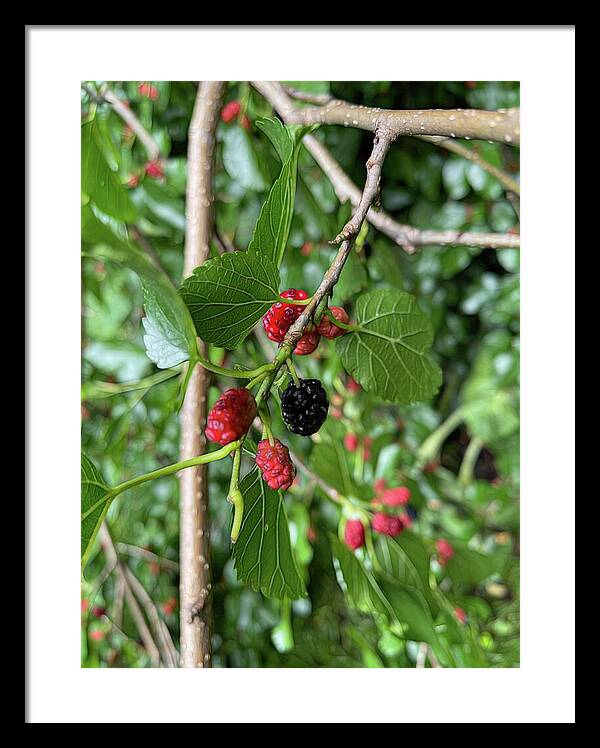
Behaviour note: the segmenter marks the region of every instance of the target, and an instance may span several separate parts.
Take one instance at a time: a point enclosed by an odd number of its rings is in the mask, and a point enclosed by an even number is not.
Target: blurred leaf
[[[196,353],[196,341],[194,325],[187,309],[168,277],[143,254],[130,244],[113,238],[107,232],[105,240],[111,244],[98,244],[90,249],[91,256],[105,258],[126,266],[136,273],[142,283],[144,294],[144,305],[146,316],[143,322],[146,333],[144,340],[148,357],[160,368],[169,368],[194,357]]]
[[[477,584],[496,573],[500,573],[506,562],[507,551],[498,551],[491,555],[485,555],[477,551],[453,542],[454,554],[445,567],[447,573],[453,581],[466,584]]]
[[[417,589],[392,578],[380,580],[364,567],[358,559],[336,536],[329,535],[333,556],[338,562],[350,604],[360,612],[384,616],[391,624],[407,627],[407,638],[427,642],[437,647],[438,643],[432,616],[424,597]]]
[[[239,125],[234,123],[223,129],[223,164],[230,177],[237,182],[245,189],[261,192],[265,190],[267,186],[259,162],[258,157],[248,133]]]
[[[185,279],[180,290],[181,295],[190,312],[198,334],[202,339],[218,346],[233,349],[246,338],[258,321],[278,298],[279,273],[272,258],[256,252],[237,252],[220,256],[210,260],[194,270],[192,275]]]
[[[306,595],[306,591],[293,556],[286,513],[280,493],[269,488],[262,480],[259,470],[256,468],[240,482],[240,488],[244,497],[244,515],[239,536],[232,552],[235,567],[239,580],[248,584],[256,591],[260,591],[267,597],[295,599]]]
[[[429,320],[419,309],[412,295],[391,289],[375,291],[363,295],[357,300],[356,315],[360,330],[340,337],[336,340],[336,350],[344,367],[367,392],[373,392],[386,400],[405,403],[428,399],[438,391],[442,380],[440,369],[427,352],[433,341],[433,332]]]
[[[82,125],[81,138],[82,191],[105,213],[115,218],[125,221],[134,221],[136,213],[135,209],[125,188],[121,185],[115,172],[110,169],[100,145],[101,135],[95,120]]]

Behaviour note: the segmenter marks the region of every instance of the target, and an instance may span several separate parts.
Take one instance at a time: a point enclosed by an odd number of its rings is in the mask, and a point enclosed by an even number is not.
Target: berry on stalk
[[[344,540],[346,545],[353,551],[365,545],[365,531],[363,523],[357,519],[351,519],[347,521],[344,530]]]
[[[263,478],[269,487],[275,490],[287,490],[292,484],[294,480],[296,472],[290,457],[288,447],[275,439],[272,446],[268,439],[259,442],[256,455],[256,462],[262,473]]]
[[[263,326],[269,339],[275,342],[281,343],[292,324],[296,321],[302,312],[302,305],[287,304],[284,302],[275,302],[267,312],[263,318]],[[306,291],[297,289],[289,289],[279,295],[282,297],[297,300],[304,300],[308,298],[308,294]]]
[[[207,420],[206,436],[211,440],[224,446],[238,439],[247,432],[257,413],[256,403],[251,392],[244,388],[226,390],[219,398],[209,413]]]
[[[310,379],[306,380],[300,379],[298,386],[292,381],[281,395],[281,406],[282,418],[291,432],[306,436],[310,436],[318,431],[326,419],[329,405],[327,395],[320,381],[316,379]]]

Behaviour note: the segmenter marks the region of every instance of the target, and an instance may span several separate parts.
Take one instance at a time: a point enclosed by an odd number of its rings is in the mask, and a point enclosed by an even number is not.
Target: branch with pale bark
[[[460,245],[484,248],[520,248],[520,238],[518,234],[422,230],[410,225],[399,223],[384,211],[369,207],[366,218],[376,229],[385,234],[410,254],[414,252],[417,246],[429,244],[434,245]],[[313,135],[307,135],[302,139],[305,146],[330,181],[341,203],[349,201],[355,209],[360,203],[362,193],[334,158],[324,144]],[[253,85],[278,112],[286,123],[292,123],[295,107],[286,90],[280,83],[254,81]]]
[[[208,509],[208,482],[206,466],[198,466],[181,472],[180,481],[180,646],[182,667],[210,667],[212,663],[211,637],[212,629],[211,562]],[[205,81],[199,85],[189,130],[188,149],[188,175],[186,193],[186,230],[183,279],[189,275],[209,257],[213,226],[212,209],[214,200],[212,182],[216,127],[225,84],[218,81]],[[181,412],[180,460],[185,460],[205,453],[206,447],[204,429],[207,413],[207,397],[209,373],[199,365],[192,373]],[[203,343],[199,342],[201,355],[205,353]]]
[[[353,104],[335,99],[318,106],[296,109],[290,114],[290,123],[304,125],[319,124],[349,126],[373,132],[386,131],[392,141],[401,136],[417,136],[426,135],[456,138],[490,140],[519,146],[520,135],[519,109],[515,108],[492,111],[468,109],[392,110]]]

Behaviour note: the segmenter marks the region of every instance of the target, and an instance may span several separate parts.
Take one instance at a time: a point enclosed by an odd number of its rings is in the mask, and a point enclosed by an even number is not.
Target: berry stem
[[[324,315],[328,317],[335,326],[350,332],[355,332],[363,329],[360,325],[355,325],[347,324],[337,319],[333,314],[329,308],[324,309]]]
[[[294,383],[297,387],[301,385],[294,365],[291,359],[287,359],[286,364],[291,376]]]
[[[458,479],[460,483],[464,486],[468,485],[473,480],[475,464],[484,445],[483,441],[478,437],[476,436],[471,439],[463,457],[459,472]]]
[[[293,305],[304,306],[308,305],[312,300],[312,296],[305,299],[296,299],[279,296],[279,301],[289,305]]]
[[[417,459],[416,463],[418,468],[436,458],[443,443],[464,419],[464,413],[463,408],[458,408],[424,441],[418,450],[416,455]]]
[[[232,504],[234,508],[233,522],[231,532],[231,542],[236,543],[241,527],[244,508],[244,501],[243,496],[239,488],[239,476],[242,450],[241,447],[235,451],[233,458],[233,462],[228,499]]]
[[[273,363],[267,363],[255,369],[250,370],[234,369],[225,368],[213,363],[198,353],[194,360],[191,360],[189,366],[190,369],[197,363],[212,372],[220,375],[224,377],[237,378],[245,378],[251,380],[270,371],[273,367]]]

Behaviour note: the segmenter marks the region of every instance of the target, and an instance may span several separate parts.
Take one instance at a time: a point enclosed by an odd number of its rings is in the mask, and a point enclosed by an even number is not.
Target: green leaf
[[[279,492],[272,490],[263,482],[257,467],[240,482],[240,489],[244,497],[244,515],[239,536],[233,550],[234,566],[240,581],[249,584],[256,591],[260,591],[267,597],[298,599],[306,595],[306,589],[298,571],[292,551],[288,523],[282,496]]]
[[[409,530],[394,539],[378,535],[375,544],[375,551],[382,566],[388,574],[396,580],[418,589],[422,592],[432,610],[437,612],[437,605],[429,584],[429,573],[430,561],[429,554],[420,539]]]
[[[231,125],[223,129],[223,164],[230,177],[245,189],[259,192],[265,190],[267,186],[261,170],[256,152],[253,147],[252,142],[247,132],[240,125]]]
[[[430,358],[428,351],[433,341],[433,331],[429,319],[418,307],[413,295],[392,289],[372,291],[359,297],[356,307],[357,323],[361,330],[339,337],[336,341],[336,349],[343,366],[364,389],[392,402],[407,403],[428,399],[435,395],[441,385],[442,375],[439,366]]]
[[[262,255],[270,258],[279,268],[286,247],[293,215],[296,186],[298,154],[302,136],[314,129],[314,127],[285,126],[275,120],[257,120],[256,124],[270,139],[283,162],[282,169],[261,209],[248,250],[249,253]]]
[[[81,456],[81,551],[82,567],[86,564],[94,541],[112,500],[109,489],[99,471],[89,458],[82,451]]]
[[[202,339],[218,346],[233,349],[246,338],[256,323],[278,299],[279,273],[271,257],[259,253],[237,252],[220,256],[206,262],[184,281],[180,293],[191,314],[198,334]]]
[[[330,535],[330,540],[333,556],[337,560],[346,590],[347,597],[352,607],[360,612],[384,616],[389,622],[405,629],[407,638],[427,642],[437,647],[438,643],[432,615],[424,596],[417,589],[392,578],[378,579],[368,570],[363,565],[359,560],[336,536]]]
[[[145,329],[144,341],[147,355],[159,368],[169,368],[195,357],[197,349],[195,328],[188,310],[167,275],[150,261],[144,254],[132,245],[116,236],[94,216],[88,216],[85,222],[84,236],[91,237],[102,243],[93,245],[89,254],[111,260],[127,267],[136,273],[142,283],[146,316],[142,321]]]
[[[136,211],[127,191],[120,183],[116,174],[110,168],[104,155],[101,145],[101,134],[96,121],[91,121],[82,126],[81,137],[82,159],[82,192],[106,214],[115,218],[128,222],[134,221],[136,217]]]
[[[457,543],[453,541],[454,554],[445,567],[447,573],[453,581],[471,585],[480,583],[493,574],[500,573],[505,564],[508,551],[500,550],[493,554],[487,555]]]
[[[509,436],[519,429],[519,418],[517,392],[518,378],[518,353],[512,349],[513,341],[509,335],[493,332],[484,338],[481,349],[476,359],[469,377],[464,385],[462,394],[465,420],[472,434],[482,439],[485,443],[490,444]]]

